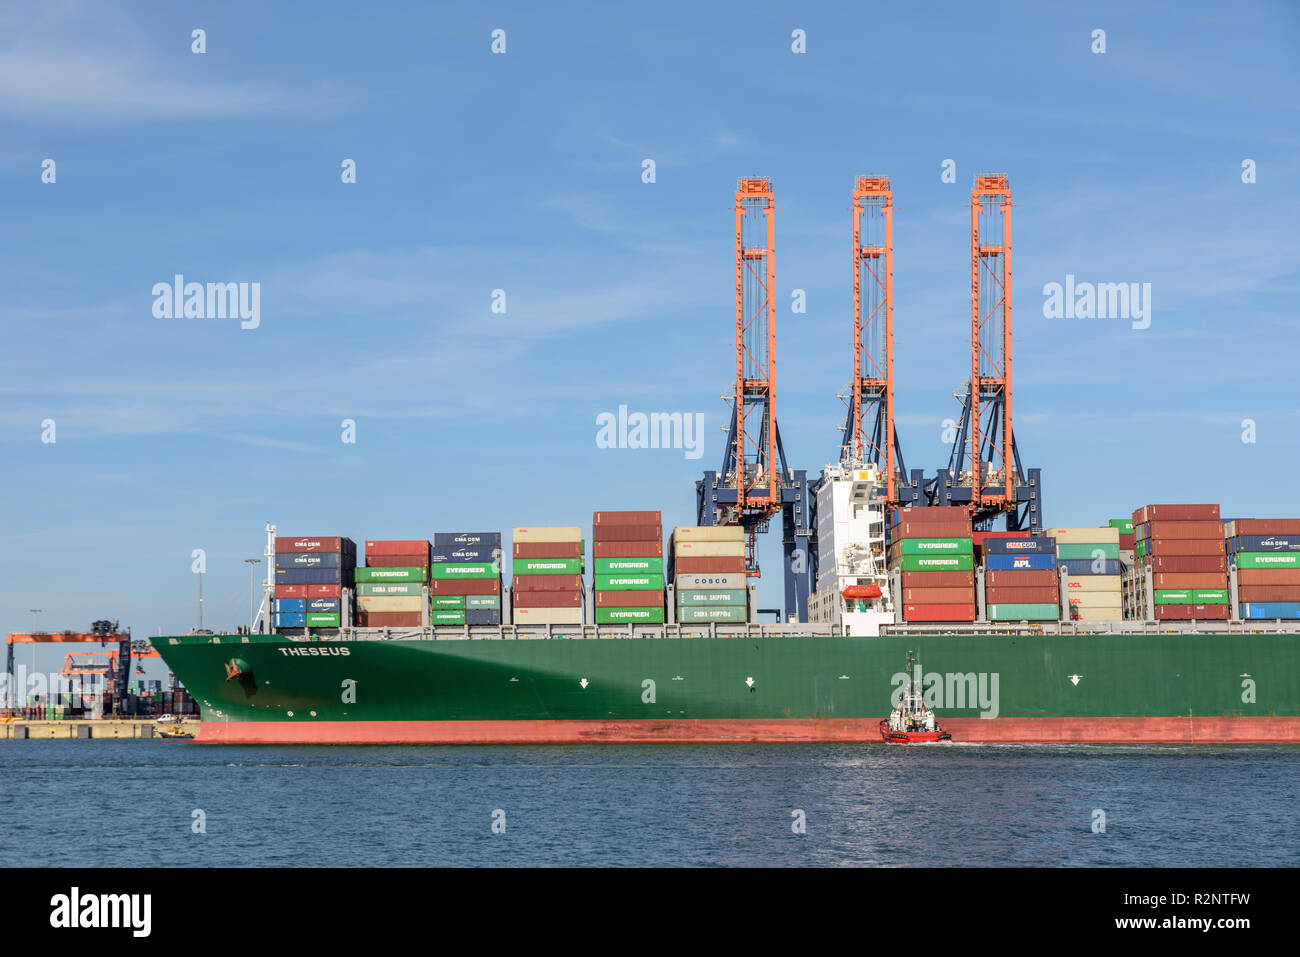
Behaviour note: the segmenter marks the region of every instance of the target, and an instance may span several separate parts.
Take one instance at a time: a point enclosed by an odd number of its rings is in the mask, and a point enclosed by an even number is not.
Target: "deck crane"
[[[735,320],[735,382],[722,465],[718,472],[708,471],[696,483],[697,524],[704,525],[735,525],[745,529],[747,575],[760,576],[756,536],[767,531],[772,518],[780,512],[783,521],[786,615],[803,621],[810,589],[809,492],[805,471],[788,468],[775,416],[775,328],[774,195],[770,178],[750,177],[738,179],[734,202],[736,315]]]
[[[930,499],[933,505],[966,505],[978,527],[989,528],[998,515],[1005,515],[1007,530],[1042,531],[1041,469],[1023,469],[1012,426],[1011,207],[1011,197],[1008,176],[979,174],[975,177],[971,201],[971,376],[957,396],[963,405],[947,469],[940,470],[932,484]]]

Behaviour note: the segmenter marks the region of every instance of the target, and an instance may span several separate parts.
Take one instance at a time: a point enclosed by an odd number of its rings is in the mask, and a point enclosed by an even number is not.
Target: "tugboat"
[[[951,734],[940,728],[933,710],[926,707],[919,683],[919,670],[915,656],[909,650],[907,659],[909,680],[897,709],[891,711],[890,716],[880,722],[879,730],[883,741],[887,743],[925,743],[951,740]]]

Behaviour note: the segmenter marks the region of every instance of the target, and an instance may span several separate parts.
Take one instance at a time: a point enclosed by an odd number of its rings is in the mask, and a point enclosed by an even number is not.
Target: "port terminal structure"
[[[129,629],[122,630],[117,621],[100,620],[93,622],[89,632],[46,632],[10,633],[6,635],[6,672],[11,678],[8,693],[0,703],[0,709],[9,710],[19,706],[22,689],[17,688],[13,681],[15,674],[15,644],[57,643],[115,645],[117,649],[109,651],[72,653],[66,656],[62,675],[97,675],[103,677],[111,690],[110,715],[117,715],[126,696],[131,670],[132,658],[160,657],[148,640],[133,640]],[[105,658],[103,664],[90,659]]]
[[[895,426],[893,216],[892,188],[886,176],[858,176],[852,194],[853,318],[853,375],[848,391],[839,397],[848,405],[839,450],[839,467],[876,466],[888,524],[892,526],[898,509],[914,505],[967,507],[976,529],[992,529],[1000,518],[1007,530],[1042,531],[1042,469],[1024,469],[1012,426],[1011,194],[1007,175],[976,175],[970,205],[970,377],[954,396],[962,403],[947,467],[928,478],[922,469],[907,470]],[[697,525],[740,525],[746,532],[747,574],[758,577],[757,535],[766,532],[776,514],[781,514],[785,603],[783,620],[808,622],[810,597],[818,577],[817,492],[825,475],[788,467],[775,416],[775,201],[770,178],[740,178],[735,196],[736,376],[731,412],[722,465],[695,481]]]

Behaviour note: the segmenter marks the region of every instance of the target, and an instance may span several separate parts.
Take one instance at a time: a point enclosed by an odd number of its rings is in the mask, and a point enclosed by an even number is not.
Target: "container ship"
[[[588,536],[582,526],[516,527],[508,544],[499,532],[445,532],[423,539],[365,542],[363,565],[350,538],[281,536],[267,525],[267,580],[255,634],[160,636],[153,644],[202,709],[200,741],[223,743],[389,743],[881,741],[880,724],[911,687],[957,742],[1300,742],[1300,520],[1229,519],[1211,504],[1153,504],[1090,528],[1043,527],[1041,469],[1025,469],[1011,423],[1010,188],[1006,176],[979,175],[971,194],[970,377],[965,383],[948,466],[931,476],[907,469],[894,427],[892,191],[886,177],[857,177],[853,191],[853,361],[843,439],[836,462],[812,477],[787,465],[775,413],[774,197],[767,178],[738,180],[734,207],[736,266],[735,385],[722,465],[695,481],[697,524],[665,531],[659,511],[595,511]],[[785,604],[776,621],[757,620],[757,537],[775,520],[782,528]]]

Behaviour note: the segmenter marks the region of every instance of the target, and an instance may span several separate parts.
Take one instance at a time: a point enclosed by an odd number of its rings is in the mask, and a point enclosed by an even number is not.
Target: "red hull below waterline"
[[[841,719],[591,720],[306,721],[203,722],[197,742],[217,744],[543,744],[684,742],[705,743],[787,742],[830,743],[834,742],[881,743],[879,718]],[[1300,743],[1300,717],[1058,717],[1050,718],[945,718],[943,728],[961,743],[1211,744],[1222,743]]]

